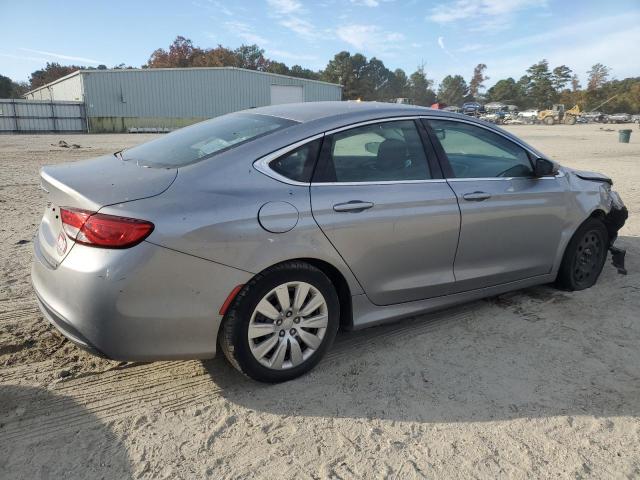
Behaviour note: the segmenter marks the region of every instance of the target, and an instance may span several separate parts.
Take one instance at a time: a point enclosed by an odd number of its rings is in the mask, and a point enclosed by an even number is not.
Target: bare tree
[[[588,77],[587,90],[592,91],[597,89],[603,86],[607,81],[610,73],[610,69],[601,63],[596,63],[598,64],[594,64],[588,72]]]
[[[486,64],[478,64],[474,69],[473,77],[470,81],[469,86],[469,94],[475,99],[477,99],[480,89],[484,88],[483,83],[490,78],[483,74],[487,67]]]

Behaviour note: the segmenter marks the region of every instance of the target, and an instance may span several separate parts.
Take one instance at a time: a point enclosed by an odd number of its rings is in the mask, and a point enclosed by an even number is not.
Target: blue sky
[[[438,81],[448,74],[461,74],[468,80],[476,63],[487,63],[488,86],[500,78],[521,76],[529,65],[546,57],[552,66],[567,64],[584,80],[586,70],[598,61],[610,67],[615,78],[640,75],[640,0],[449,0],[321,0],[314,2],[299,0],[272,0],[226,1],[222,0],[148,1],[17,1],[0,0],[0,73],[16,80],[27,80],[29,73],[50,61],[89,65],[126,63],[137,67],[146,62],[153,50],[167,47],[177,35],[186,36],[202,47],[213,47],[219,43],[234,48],[243,43],[257,43],[266,50],[267,56],[290,65],[297,63],[312,69],[321,69],[337,51],[346,50],[380,58],[389,69],[402,68],[410,74],[423,62],[430,78]]]

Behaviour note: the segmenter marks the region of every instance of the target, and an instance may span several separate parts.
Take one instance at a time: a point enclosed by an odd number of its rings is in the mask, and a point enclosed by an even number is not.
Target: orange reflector
[[[227,310],[237,295],[243,287],[245,285],[240,285],[236,286],[230,293],[221,307],[219,311],[220,316],[221,315],[225,315]]]

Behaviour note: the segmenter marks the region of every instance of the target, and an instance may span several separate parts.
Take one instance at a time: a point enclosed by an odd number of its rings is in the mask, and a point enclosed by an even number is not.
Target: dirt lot
[[[617,131],[606,132],[597,125],[571,126],[513,126],[511,130],[565,165],[608,173],[631,210],[631,219],[621,232],[621,244],[628,249],[629,276],[619,276],[608,263],[597,286],[581,293],[563,293],[548,287],[533,288],[384,327],[340,335],[328,357],[311,374],[287,384],[272,386],[257,384],[238,375],[223,360],[126,364],[95,359],[68,343],[45,322],[35,306],[29,282],[32,241],[45,201],[38,187],[38,168],[46,164],[86,158],[141,142],[149,136],[123,135],[41,136],[0,136],[0,478],[333,478],[510,477],[640,478],[640,222],[640,131],[634,129],[630,145],[617,143]],[[62,139],[82,146],[76,150],[51,145]]]

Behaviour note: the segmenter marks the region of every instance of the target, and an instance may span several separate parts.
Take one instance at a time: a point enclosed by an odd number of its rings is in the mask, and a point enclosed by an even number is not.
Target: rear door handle
[[[463,198],[468,201],[482,201],[490,198],[491,196],[490,194],[485,192],[480,191],[476,191],[471,193],[467,193],[463,195]]]
[[[333,206],[333,210],[337,212],[350,212],[357,213],[373,207],[375,203],[357,200],[353,200],[348,202],[336,204]]]

